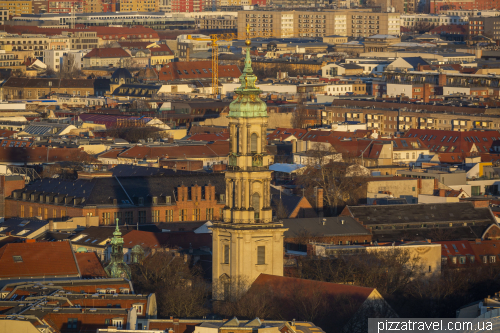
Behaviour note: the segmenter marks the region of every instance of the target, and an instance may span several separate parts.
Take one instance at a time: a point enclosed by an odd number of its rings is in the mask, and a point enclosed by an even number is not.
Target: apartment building
[[[0,10],[0,20],[3,25],[3,21],[4,22],[9,20],[9,10]]]
[[[118,7],[120,12],[159,12],[159,2],[154,0],[119,0]]]
[[[97,32],[93,31],[84,31],[80,32],[76,32],[68,33],[68,36],[71,37],[69,41],[70,45],[69,48],[72,50],[90,49],[97,48],[99,44],[99,39],[97,35]]]
[[[370,130],[376,129],[380,134],[391,134],[397,131],[404,131],[412,129],[426,129],[456,131],[485,130],[500,130],[500,118],[495,115],[490,115],[479,112],[474,112],[475,109],[467,107],[454,107],[455,113],[451,113],[442,111],[438,112],[432,109],[427,110],[419,106],[422,109],[411,109],[406,107],[407,104],[393,103],[389,104],[380,102],[366,101],[354,101],[357,105],[352,104],[346,100],[334,100],[331,105],[321,111],[321,119],[323,125],[329,125],[340,122],[351,121],[355,121],[367,125]],[[446,106],[432,106],[439,109],[450,109]],[[460,112],[464,114],[457,114]]]
[[[470,19],[468,23],[468,37],[471,38],[478,35],[482,35],[492,39],[498,41],[500,40],[500,15],[495,17],[475,17]]]
[[[0,35],[0,49],[7,49],[11,47],[13,51],[26,51],[37,57],[43,56],[43,51],[48,49],[49,43],[49,39],[47,36],[43,35],[28,34],[24,35],[13,35],[4,33]]]
[[[418,8],[419,2],[418,0],[393,0],[389,1],[385,0],[370,0],[369,3],[380,8],[382,12],[388,12],[393,11],[397,13],[413,13],[418,12]]]
[[[13,16],[19,16],[22,14],[32,14],[32,2],[30,1],[20,1],[14,0],[16,1],[0,1],[0,10],[5,11],[9,11],[9,14]]]
[[[24,60],[18,58],[17,54],[16,54],[12,52],[7,52],[4,50],[0,50],[0,69],[13,69],[11,70],[19,69],[21,70],[26,67],[21,65],[24,61]]]
[[[364,10],[341,10],[339,11],[323,11],[319,12],[307,11],[241,11],[238,15],[238,30],[239,34],[245,34],[247,24],[250,25],[250,30],[251,36],[260,37],[266,37],[270,36],[279,38],[302,37],[321,37],[333,35],[359,37],[366,37],[378,34],[400,36],[400,14],[396,13],[374,13]]]
[[[73,12],[76,13],[82,13],[83,11],[83,3],[85,3],[81,0],[67,0],[63,1],[53,0],[47,0],[47,12],[49,13],[62,14],[69,14]]]
[[[456,15],[448,15],[426,14],[415,14],[411,15],[403,14],[401,16],[401,26],[403,26],[410,29],[421,26],[434,26],[432,27],[447,25],[464,25],[468,24],[469,18]]]
[[[429,3],[429,13],[440,13],[444,11],[448,11],[465,10],[471,11],[496,10],[500,10],[500,1],[484,0],[461,0],[457,1],[445,0],[434,0]]]
[[[195,18],[195,21],[198,28],[202,30],[237,30],[237,18],[232,15],[222,15],[218,14],[211,16],[204,16],[199,18]]]
[[[348,18],[348,21],[350,20],[350,31],[348,22],[348,36],[357,37],[367,37],[378,34],[383,35],[389,35],[400,36],[400,13],[372,13],[360,12],[351,14]]]

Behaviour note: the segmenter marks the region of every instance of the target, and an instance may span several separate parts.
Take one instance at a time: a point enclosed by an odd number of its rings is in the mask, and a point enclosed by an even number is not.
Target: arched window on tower
[[[257,192],[252,195],[252,206],[254,209],[255,215],[255,219],[259,219],[260,214],[260,196]]]
[[[256,133],[252,133],[251,138],[251,153],[257,153],[258,141],[258,135]]]

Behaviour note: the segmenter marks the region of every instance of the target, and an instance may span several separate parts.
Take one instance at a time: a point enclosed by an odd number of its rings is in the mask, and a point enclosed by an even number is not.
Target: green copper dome
[[[131,279],[131,272],[130,268],[123,260],[124,255],[123,252],[123,247],[124,241],[122,237],[121,238],[122,234],[119,229],[118,223],[119,219],[116,219],[116,228],[113,234],[113,237],[110,243],[111,245],[111,260],[109,264],[104,268],[109,277],[114,278],[122,278]]]
[[[235,93],[238,95],[237,99],[232,102],[229,107],[230,110],[229,117],[245,117],[249,118],[254,117],[267,117],[267,104],[258,97],[263,92],[255,86],[257,78],[253,73],[251,65],[250,48],[247,48],[245,62],[245,66],[242,74],[239,79],[241,84],[239,88],[235,89]]]

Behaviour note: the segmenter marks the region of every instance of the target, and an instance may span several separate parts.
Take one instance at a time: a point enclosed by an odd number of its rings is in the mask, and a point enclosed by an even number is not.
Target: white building
[[[413,98],[413,88],[412,84],[388,83],[387,84],[387,96],[390,97],[406,96],[410,98]]]
[[[74,50],[67,49],[63,50],[43,50],[43,61],[45,64],[56,72],[59,72],[64,62],[73,62],[75,67],[79,69],[83,69],[83,57],[92,50]]]
[[[348,91],[349,92],[353,91],[352,83],[345,83],[339,82],[341,83],[326,85],[325,88],[325,94],[330,95],[346,95]]]
[[[461,17],[457,15],[447,15],[425,14],[415,14],[409,15],[401,14],[401,26],[408,28],[416,27],[420,25],[430,25],[434,26],[449,25],[463,25],[468,24],[468,17]]]

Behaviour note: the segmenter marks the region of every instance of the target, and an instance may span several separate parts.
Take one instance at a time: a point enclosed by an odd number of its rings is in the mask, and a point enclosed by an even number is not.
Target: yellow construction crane
[[[227,34],[213,34],[209,35],[209,38],[203,38],[193,37],[189,34],[187,38],[188,39],[199,41],[210,41],[212,48],[212,94],[215,99],[218,94],[219,77],[218,64],[218,55],[219,57],[218,42],[221,41],[230,41],[236,39],[236,35],[233,33],[229,33]]]

